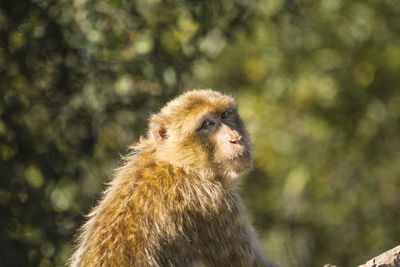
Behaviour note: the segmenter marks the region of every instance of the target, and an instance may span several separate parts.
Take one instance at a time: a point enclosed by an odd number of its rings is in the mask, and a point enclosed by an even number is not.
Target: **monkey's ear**
[[[157,142],[162,142],[166,137],[166,130],[163,123],[162,124],[162,119],[157,116],[153,115],[150,121],[149,125],[149,129],[148,133],[150,138],[151,138]]]

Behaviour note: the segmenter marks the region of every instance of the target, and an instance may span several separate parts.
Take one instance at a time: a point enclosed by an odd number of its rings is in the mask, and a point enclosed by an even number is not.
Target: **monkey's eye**
[[[204,120],[200,128],[200,130],[205,129],[206,129],[213,126],[215,123],[215,122],[208,120]]]
[[[221,115],[222,120],[223,119],[227,119],[225,118],[229,117],[229,114],[230,116],[232,112],[228,111],[224,111]]]

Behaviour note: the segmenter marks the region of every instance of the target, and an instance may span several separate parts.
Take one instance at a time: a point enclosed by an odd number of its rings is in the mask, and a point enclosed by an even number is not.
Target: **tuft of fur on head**
[[[149,154],[154,154],[157,159],[165,161],[174,166],[182,168],[186,170],[210,177],[220,176],[228,183],[237,183],[239,177],[252,168],[251,151],[251,144],[246,136],[247,134],[240,119],[238,123],[248,150],[250,161],[250,165],[243,168],[236,169],[229,164],[228,159],[223,161],[219,160],[213,161],[213,156],[215,152],[213,145],[207,140],[199,138],[196,134],[197,122],[199,117],[209,112],[219,113],[228,108],[236,110],[238,106],[232,96],[223,94],[209,89],[203,89],[189,91],[169,101],[158,113],[151,115],[146,137],[141,137],[139,142],[130,147],[131,153],[124,159],[130,161],[134,160],[138,155]],[[226,166],[220,169],[219,165]]]

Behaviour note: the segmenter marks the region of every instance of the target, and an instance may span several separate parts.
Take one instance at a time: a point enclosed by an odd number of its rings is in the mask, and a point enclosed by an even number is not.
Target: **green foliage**
[[[296,0],[242,1],[81,0],[67,1],[30,0],[22,2],[4,1],[0,4],[0,238],[0,266],[61,266],[71,253],[73,236],[91,206],[95,204],[107,178],[120,163],[120,155],[126,153],[126,147],[144,134],[148,116],[169,99],[189,88],[212,88],[235,93],[254,144],[255,169],[244,181],[242,195],[254,220],[267,256],[282,266],[320,266],[329,262],[344,266],[354,266],[398,244],[400,237],[400,131],[400,23],[400,5],[395,1]]]

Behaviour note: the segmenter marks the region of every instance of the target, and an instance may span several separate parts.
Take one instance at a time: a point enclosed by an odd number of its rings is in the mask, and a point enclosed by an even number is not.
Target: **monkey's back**
[[[118,172],[100,202],[89,215],[90,219],[83,227],[79,247],[74,256],[72,262],[72,266],[187,266],[199,261],[207,266],[222,266],[229,262],[234,266],[255,266],[257,259],[251,247],[251,241],[247,232],[252,230],[247,218],[246,212],[237,194],[232,190],[226,187],[215,177],[206,177],[184,171],[165,162],[155,160],[150,154],[142,154],[131,159]]]

